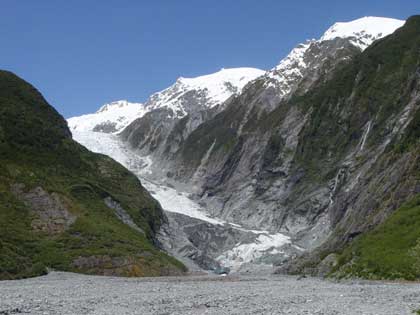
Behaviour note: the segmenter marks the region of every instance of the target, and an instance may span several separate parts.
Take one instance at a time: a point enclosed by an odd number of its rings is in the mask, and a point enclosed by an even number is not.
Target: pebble
[[[16,281],[0,281],[0,315],[19,314],[60,314],[67,315],[74,314],[111,315],[126,314],[239,314],[293,314],[352,315],[356,314],[373,315],[394,315],[411,314],[416,309],[420,309],[420,283],[393,283],[361,281],[346,281],[336,282],[309,277],[296,281],[297,277],[273,275],[231,275],[223,277],[213,275],[203,276],[148,278],[125,278],[90,276],[59,272],[53,272],[46,276]]]

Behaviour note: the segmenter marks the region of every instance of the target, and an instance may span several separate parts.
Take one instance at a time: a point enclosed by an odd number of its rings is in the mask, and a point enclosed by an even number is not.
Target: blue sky
[[[128,1],[120,0],[58,1],[0,0],[0,68],[10,70],[36,86],[53,106],[66,117],[92,112],[104,103],[121,99],[144,102],[150,94],[171,85],[179,76],[190,77],[214,72],[222,68],[246,66],[268,69],[274,66],[297,44],[311,38],[317,38],[335,21],[346,21],[369,15],[403,19],[420,12],[420,0],[384,0],[320,1],[242,0],[232,1],[172,0]]]

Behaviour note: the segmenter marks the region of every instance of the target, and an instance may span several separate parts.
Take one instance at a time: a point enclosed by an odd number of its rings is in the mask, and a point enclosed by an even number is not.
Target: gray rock
[[[344,281],[336,283],[315,278],[307,278],[303,281],[296,281],[296,277],[264,275],[216,276],[166,277],[152,278],[132,278],[89,276],[55,272],[46,276],[24,280],[0,282],[0,314],[61,314],[65,315],[76,314],[192,314],[295,314],[352,315],[356,314],[377,315],[401,315],[410,314],[418,307],[420,284]]]
[[[330,254],[324,258],[318,266],[317,271],[318,269],[318,276],[321,277],[325,277],[332,272],[333,268],[338,265],[338,255],[334,253],[332,253]]]

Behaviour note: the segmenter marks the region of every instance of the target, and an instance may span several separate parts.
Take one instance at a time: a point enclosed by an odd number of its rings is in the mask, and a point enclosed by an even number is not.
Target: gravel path
[[[0,314],[126,314],[274,314],[349,314],[354,315],[365,314],[386,315],[411,314],[414,309],[420,308],[420,284],[403,284],[372,282],[347,282],[337,283],[311,278],[299,280],[294,277],[269,275],[261,276],[200,276],[179,278],[123,278],[88,276],[67,273],[55,272],[46,276],[24,280],[0,282]]]

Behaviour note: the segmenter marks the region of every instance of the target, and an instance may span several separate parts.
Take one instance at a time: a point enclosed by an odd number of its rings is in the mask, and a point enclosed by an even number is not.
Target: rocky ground
[[[338,283],[314,278],[306,278],[299,280],[295,277],[269,275],[239,276],[199,276],[163,278],[121,278],[77,275],[69,273],[53,272],[46,276],[24,280],[0,282],[0,314],[155,314],[324,314],[366,314],[385,315],[412,314],[413,310],[420,308],[420,284],[408,283],[389,283],[358,281],[347,281]]]

